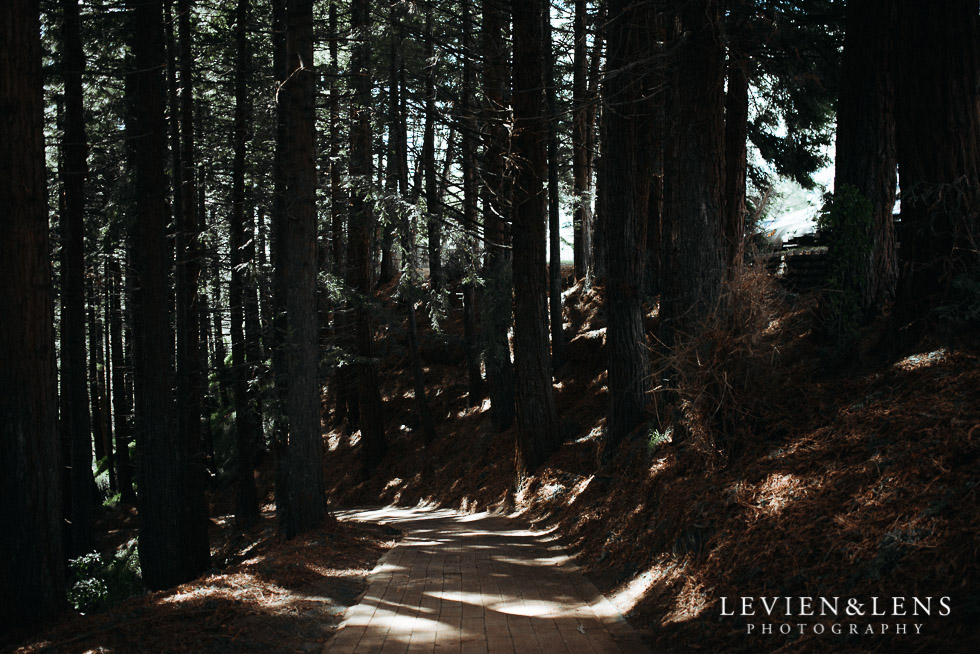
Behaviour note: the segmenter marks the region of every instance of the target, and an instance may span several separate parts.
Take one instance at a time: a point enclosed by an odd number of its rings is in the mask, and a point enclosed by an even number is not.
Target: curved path
[[[395,652],[564,653],[568,654],[648,651],[619,613],[574,566],[559,546],[549,543],[547,534],[529,531],[514,520],[486,514],[468,515],[441,509],[387,507],[337,512],[338,518],[392,525],[405,533],[403,539],[380,560],[359,603],[350,608],[342,625],[325,647],[326,653]]]

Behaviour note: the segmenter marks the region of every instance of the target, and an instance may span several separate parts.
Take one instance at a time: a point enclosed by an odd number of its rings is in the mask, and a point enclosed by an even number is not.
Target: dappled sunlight
[[[464,642],[507,651],[537,651],[542,639],[564,643],[562,651],[610,651],[614,642],[635,642],[627,651],[642,651],[642,646],[611,606],[595,601],[600,595],[584,577],[566,566],[567,556],[552,545],[553,531],[533,531],[515,524],[515,520],[485,513],[468,515],[431,507],[398,508],[388,507],[343,513],[341,517],[397,525],[406,532],[402,541],[376,568],[361,603],[350,610],[342,628],[328,646],[327,652],[371,651],[440,650],[458,651]]]
[[[932,351],[914,354],[906,357],[894,364],[896,368],[907,371],[912,371],[938,364],[946,359],[950,352],[945,348],[940,348]]]

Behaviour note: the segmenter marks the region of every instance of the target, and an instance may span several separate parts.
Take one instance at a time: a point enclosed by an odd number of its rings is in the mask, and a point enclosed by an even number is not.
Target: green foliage
[[[93,552],[69,561],[69,582],[67,594],[68,600],[76,610],[87,613],[103,610],[143,590],[136,541],[131,540],[113,556],[109,557]]]
[[[872,245],[872,205],[855,186],[845,185],[828,198],[818,218],[818,228],[824,236],[828,245],[828,267],[825,290],[820,305],[820,315],[826,332],[840,345],[849,340],[864,320],[864,294]]]
[[[647,444],[647,453],[649,457],[654,456],[657,452],[662,444],[672,441],[672,426],[662,431],[658,427],[651,424],[648,428],[646,446]]]

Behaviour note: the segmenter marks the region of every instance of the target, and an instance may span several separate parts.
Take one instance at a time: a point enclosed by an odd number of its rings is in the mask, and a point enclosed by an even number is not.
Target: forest
[[[350,641],[358,602],[370,600],[379,569],[418,534],[415,518],[370,518],[360,507],[438,508],[437,520],[509,519],[553,538],[635,635],[612,649],[554,618],[561,648],[526,647],[510,617],[504,651],[976,651],[980,605],[978,475],[980,439],[980,1],[970,0],[4,0],[0,5],[0,400],[0,650],[5,651],[321,651],[393,651],[416,641]],[[894,612],[849,632],[822,612],[788,635],[730,608],[763,597],[887,599]],[[487,607],[486,642],[469,643],[464,606],[454,651],[498,651]],[[797,231],[780,228],[794,210],[807,218]]]

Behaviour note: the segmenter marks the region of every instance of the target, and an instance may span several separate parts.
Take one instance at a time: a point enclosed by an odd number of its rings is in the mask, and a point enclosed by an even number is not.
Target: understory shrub
[[[674,418],[683,433],[691,439],[694,451],[709,470],[723,467],[742,450],[745,441],[755,433],[758,420],[764,413],[767,391],[774,384],[773,361],[779,351],[765,338],[774,331],[782,295],[763,263],[742,266],[731,280],[727,281],[715,310],[705,319],[699,333],[679,338],[663,361],[662,377],[670,378]]]
[[[129,542],[111,557],[94,552],[69,560],[69,581],[67,594],[69,602],[78,610],[84,613],[100,611],[142,591],[143,587],[135,538]]]

